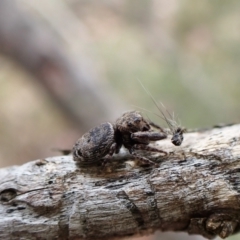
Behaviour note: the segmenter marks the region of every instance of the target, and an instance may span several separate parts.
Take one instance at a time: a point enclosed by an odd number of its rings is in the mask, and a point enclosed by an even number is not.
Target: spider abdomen
[[[115,140],[114,133],[114,128],[112,124],[108,122],[104,123],[103,123],[98,126],[93,128],[83,135],[75,144],[73,148],[73,156],[75,161],[84,162],[92,162],[97,161],[101,159],[108,154],[111,147]]]

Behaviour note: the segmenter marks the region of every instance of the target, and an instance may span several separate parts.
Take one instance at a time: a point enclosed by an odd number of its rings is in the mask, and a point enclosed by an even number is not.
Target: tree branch
[[[186,231],[192,234],[199,234],[207,238],[212,238],[217,235],[224,238],[240,230],[240,145],[240,124],[221,128],[214,128],[208,131],[187,133],[181,148],[173,146],[168,139],[157,142],[158,147],[169,152],[167,157],[163,158],[155,154],[146,156],[159,162],[159,168],[132,166],[132,161],[113,161],[102,171],[100,164],[93,166],[77,166],[70,156],[63,156],[33,161],[17,167],[4,168],[0,170],[0,239],[19,239],[20,235],[26,239],[109,239],[140,234],[147,234],[159,230]]]

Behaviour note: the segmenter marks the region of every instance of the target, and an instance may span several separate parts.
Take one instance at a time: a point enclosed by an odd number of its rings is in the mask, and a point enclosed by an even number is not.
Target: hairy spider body
[[[145,120],[139,112],[135,111],[125,112],[120,118],[117,119],[115,124],[108,123],[104,123],[92,129],[88,132],[83,135],[75,144],[73,148],[73,154],[74,160],[83,163],[98,161],[106,156],[106,157],[111,156],[115,153],[119,153],[120,148],[123,146],[128,149],[130,154],[141,161],[150,164],[154,163],[150,160],[137,154],[135,150],[142,150],[158,152],[163,153],[164,155],[168,154],[166,152],[149,146],[150,141],[155,141],[165,139],[167,136],[167,134],[163,132],[155,132],[151,131],[151,127],[149,123]]]
[[[95,159],[100,159],[107,155],[115,141],[115,136],[114,132],[115,132],[114,128],[112,124],[108,122],[106,122],[94,128],[93,128],[88,132],[83,135],[75,144],[73,149],[74,159],[75,160],[83,162],[91,162],[97,160]]]

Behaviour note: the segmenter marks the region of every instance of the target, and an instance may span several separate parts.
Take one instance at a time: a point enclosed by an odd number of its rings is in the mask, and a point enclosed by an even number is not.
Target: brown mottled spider
[[[132,155],[137,159],[146,164],[155,164],[153,161],[136,153],[136,150],[143,150],[157,152],[167,155],[165,151],[149,146],[150,141],[154,141],[161,140],[167,138],[167,134],[164,132],[153,132],[150,125],[153,125],[146,121],[138,111],[132,111],[124,113],[120,118],[117,119],[115,125],[108,122],[102,124],[92,129],[88,132],[83,135],[75,144],[73,148],[73,154],[74,160],[83,163],[95,162],[98,161],[106,156],[111,156],[115,153],[119,153],[121,147],[124,146],[129,152]]]

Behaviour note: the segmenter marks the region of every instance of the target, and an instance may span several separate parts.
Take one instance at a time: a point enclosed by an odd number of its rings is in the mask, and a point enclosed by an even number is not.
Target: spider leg
[[[134,156],[137,159],[146,164],[149,164],[157,166],[159,165],[157,164],[153,161],[145,157],[141,156],[134,151],[137,150],[144,150],[148,151],[164,153],[164,155],[167,155],[168,153],[162,150],[142,144],[136,144],[130,149],[129,150],[130,154]]]
[[[141,144],[136,144],[132,147],[136,150],[144,150],[148,151],[155,152],[163,153],[165,156],[169,154],[165,151],[161,150],[157,148],[152,147],[147,145]]]
[[[136,159],[141,161],[142,163],[147,164],[158,166],[159,165],[149,159],[145,157],[138,155],[136,152],[132,151],[131,152],[131,156],[132,154],[135,158]]]
[[[115,149],[114,153],[118,154],[122,146],[122,143],[116,143]]]
[[[70,149],[64,149],[52,148],[53,151],[55,151],[59,152],[64,155],[68,155],[72,153],[72,150]]]
[[[116,152],[117,148],[117,143],[114,142],[111,146],[109,150],[108,155],[111,156]]]
[[[148,144],[150,140],[151,141],[156,141],[161,140],[167,138],[167,135],[164,133],[155,132],[151,132],[145,131],[146,132],[140,131],[138,132],[132,133],[131,135],[131,139],[135,140],[140,143],[143,143]]]
[[[108,162],[112,160],[112,156],[114,153],[117,154],[119,153],[120,149],[122,146],[122,145],[123,144],[114,142],[111,146],[108,153],[102,160],[102,167],[104,168],[107,163]]]
[[[101,164],[103,168],[104,168],[107,163],[107,162],[111,161],[111,159],[112,155],[116,152],[118,147],[117,144],[118,143],[113,143],[110,148],[108,154],[103,158],[102,163],[103,164]]]

